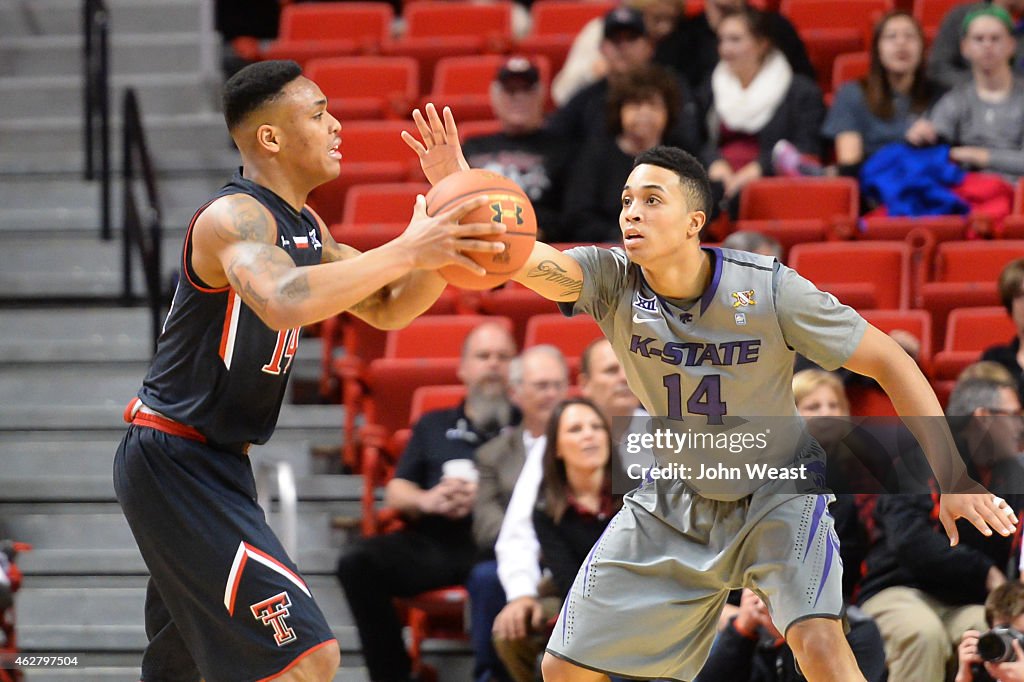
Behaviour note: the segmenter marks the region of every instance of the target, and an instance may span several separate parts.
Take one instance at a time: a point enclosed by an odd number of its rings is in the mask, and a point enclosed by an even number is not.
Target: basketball
[[[435,185],[426,195],[426,211],[432,216],[445,211],[466,200],[482,195],[488,196],[489,204],[471,212],[461,220],[465,223],[494,221],[506,224],[506,233],[476,238],[505,243],[505,250],[498,253],[465,252],[467,256],[485,268],[489,274],[478,275],[460,266],[454,265],[445,266],[437,271],[451,284],[462,289],[481,290],[490,289],[505,282],[520,269],[529,257],[536,239],[537,224],[534,208],[523,190],[515,182],[500,174],[478,168],[452,174]]]

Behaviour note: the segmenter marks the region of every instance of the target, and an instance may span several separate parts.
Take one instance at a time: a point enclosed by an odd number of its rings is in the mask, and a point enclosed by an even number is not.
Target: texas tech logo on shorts
[[[293,605],[287,592],[282,592],[270,598],[250,606],[251,613],[264,624],[273,628],[275,642],[279,647],[295,641],[297,637],[294,630],[287,626],[285,620],[290,614],[288,607]]]

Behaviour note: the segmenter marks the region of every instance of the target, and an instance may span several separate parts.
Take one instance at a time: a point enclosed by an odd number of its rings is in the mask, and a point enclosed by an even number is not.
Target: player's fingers
[[[476,196],[459,204],[439,215],[439,218],[444,221],[457,222],[467,215],[475,210],[486,206],[489,200],[488,196]]]
[[[504,234],[507,230],[507,226],[501,223],[488,222],[484,223],[454,223],[450,229],[450,233],[461,238],[466,238]]]
[[[1004,536],[1010,535],[1014,529],[1004,511],[990,501],[979,509],[980,515],[987,526]]]
[[[453,259],[452,263],[469,270],[473,273],[480,276],[486,275],[487,273],[486,269],[466,256],[460,254],[456,254]]]
[[[959,539],[958,532],[956,527],[955,520],[950,512],[944,507],[940,509],[939,519],[946,533],[950,540],[950,547],[958,545]]]
[[[437,112],[436,107],[431,103],[427,103],[425,108],[427,117],[435,144],[443,144],[446,140],[445,129],[440,117]]]
[[[450,107],[446,106],[443,109],[444,125],[446,136],[449,141],[455,142],[459,142],[459,136],[455,119]]]
[[[543,610],[539,604],[535,604],[532,609],[532,625],[534,630],[540,630],[544,623]],[[1020,661],[1024,656],[1018,658]]]
[[[499,253],[505,250],[505,246],[502,242],[468,239],[458,239],[455,243],[455,247],[459,252],[467,251],[487,253]]]
[[[426,218],[426,201],[424,195],[418,194],[414,203],[414,207],[413,220]]]
[[[418,108],[413,111],[413,120],[423,140],[423,144],[427,150],[434,145],[433,136],[429,125],[423,114]]]
[[[406,144],[419,156],[423,155],[426,151],[426,149],[412,134],[407,131],[401,131],[401,137]]]

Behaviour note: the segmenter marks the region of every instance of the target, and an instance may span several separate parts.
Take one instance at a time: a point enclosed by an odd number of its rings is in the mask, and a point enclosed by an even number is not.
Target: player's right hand
[[[1014,512],[1003,499],[989,493],[980,485],[975,484],[970,487],[979,492],[943,494],[940,497],[940,508],[939,519],[950,539],[950,546],[956,546],[960,540],[956,524],[957,518],[964,518],[977,528],[983,535],[990,536],[993,530],[1004,536],[1012,535],[1016,528],[1017,518]]]
[[[393,241],[407,250],[412,260],[414,268],[431,270],[452,264],[457,264],[479,275],[487,274],[485,269],[461,252],[469,251],[487,253],[497,253],[504,250],[504,244],[497,241],[487,241],[476,237],[501,234],[506,231],[505,224],[498,222],[486,222],[459,224],[459,220],[471,212],[487,204],[487,197],[476,197],[432,218],[426,212],[426,199],[421,194],[416,200],[412,219],[404,232]]]
[[[524,596],[513,600],[505,606],[495,619],[492,629],[492,633],[499,638],[507,640],[517,640],[522,639],[532,632],[539,632],[544,624],[542,604],[533,596]]]

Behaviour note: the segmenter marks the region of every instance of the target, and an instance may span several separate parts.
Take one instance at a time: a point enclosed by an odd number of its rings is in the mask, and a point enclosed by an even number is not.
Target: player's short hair
[[[1011,580],[993,589],[985,600],[985,618],[988,625],[992,627],[998,618],[1000,623],[1008,624],[1024,613],[1024,585],[1018,581]]]
[[[250,64],[235,73],[224,85],[222,99],[225,120],[229,130],[234,130],[250,113],[281,96],[284,87],[302,74],[301,68],[296,62],[288,60],[270,60]]]
[[[1024,258],[1020,258],[1012,261],[1005,266],[1000,275],[998,282],[998,288],[1001,301],[1008,313],[1012,311],[1012,306],[1014,298],[1022,293],[1022,284],[1024,284]]]
[[[712,202],[712,195],[707,173],[700,161],[686,151],[676,147],[660,145],[640,153],[634,160],[633,168],[645,164],[654,165],[673,171],[679,178],[691,210],[701,210],[710,217]]]

